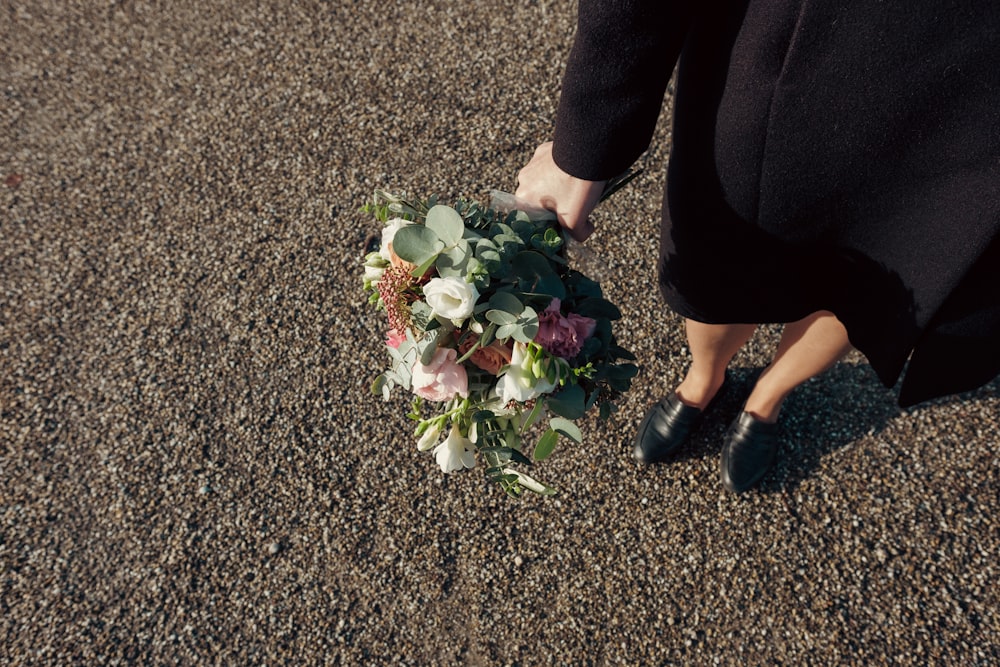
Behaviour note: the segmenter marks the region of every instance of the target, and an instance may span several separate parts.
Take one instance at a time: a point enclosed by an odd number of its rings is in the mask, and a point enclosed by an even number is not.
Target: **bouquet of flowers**
[[[513,210],[461,200],[450,206],[438,204],[436,196],[421,202],[379,191],[363,209],[382,223],[380,246],[365,257],[364,288],[372,305],[386,313],[388,324],[386,345],[391,367],[376,378],[372,390],[388,399],[395,386],[414,394],[410,417],[417,422],[415,433],[419,450],[431,450],[444,473],[474,467],[477,457],[484,461],[487,476],[515,497],[527,490],[550,495],[556,490],[526,474],[522,469],[549,456],[562,436],[581,443],[581,430],[574,422],[595,406],[603,419],[608,417],[638,371],[633,355],[615,343],[611,322],[622,317],[617,307],[604,298],[599,284],[568,265],[566,254],[567,239],[550,212]],[[539,436],[529,449],[524,440],[532,434]],[[433,405],[431,416],[423,416],[428,404]]]

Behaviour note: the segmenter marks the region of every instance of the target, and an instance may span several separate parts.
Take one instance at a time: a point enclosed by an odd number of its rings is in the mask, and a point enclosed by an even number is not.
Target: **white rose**
[[[448,473],[465,468],[472,468],[475,464],[475,456],[472,444],[470,440],[462,436],[457,426],[453,425],[451,432],[446,441],[438,445],[434,451],[435,458],[444,473]]]
[[[444,278],[433,278],[424,286],[423,290],[426,301],[435,315],[453,322],[456,326],[460,326],[462,321],[472,315],[479,293],[475,286],[457,277],[448,277]]]
[[[390,250],[391,244],[397,231],[407,225],[414,224],[413,222],[400,218],[396,218],[386,222],[384,229],[383,227],[379,253],[386,262],[392,262],[392,254]]]

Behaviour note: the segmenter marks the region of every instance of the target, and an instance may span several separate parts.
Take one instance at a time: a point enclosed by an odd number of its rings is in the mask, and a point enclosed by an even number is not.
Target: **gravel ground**
[[[1000,663],[998,382],[972,395],[901,411],[860,357],[848,360],[802,388],[786,405],[781,461],[760,490],[735,498],[718,483],[719,441],[745,390],[773,350],[775,329],[763,330],[733,364],[737,390],[673,464],[641,470],[630,458],[628,440],[646,405],[676,384],[686,364],[679,319],[663,310],[654,285],[657,216],[668,142],[665,113],[641,178],[600,210],[593,242],[606,290],[626,314],[619,333],[641,360],[643,372],[613,423],[585,422],[586,443],[562,447],[537,473],[562,489],[555,498],[507,499],[476,470],[445,477],[413,444],[405,397],[386,403],[368,394],[369,381],[384,365],[381,316],[366,308],[359,288],[361,247],[374,224],[357,210],[374,188],[481,198],[490,187],[511,188],[518,168],[550,132],[560,73],[572,38],[574,6],[570,0],[430,2],[180,0],[172,3],[7,0],[0,7],[0,660],[7,665],[134,664],[409,664],[413,665],[814,664],[988,665]]]

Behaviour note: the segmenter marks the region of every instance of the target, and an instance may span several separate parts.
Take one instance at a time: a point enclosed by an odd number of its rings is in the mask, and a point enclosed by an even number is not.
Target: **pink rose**
[[[457,394],[464,398],[468,397],[468,377],[464,368],[456,362],[458,353],[455,349],[442,347],[437,349],[430,363],[425,366],[417,360],[412,370],[412,389],[415,394],[428,400],[441,402],[451,400]]]
[[[484,348],[478,348],[468,359],[479,368],[496,376],[502,367],[511,362],[511,347],[495,340],[492,344]],[[471,335],[465,337],[459,348],[459,352],[464,355],[477,342],[477,338]]]
[[[560,311],[561,301],[557,298],[553,298],[547,309],[538,315],[540,329],[533,340],[540,345],[547,351],[554,355],[567,359],[575,357],[581,350],[586,339],[593,335],[596,325],[595,320],[572,313],[567,316],[563,316]]]

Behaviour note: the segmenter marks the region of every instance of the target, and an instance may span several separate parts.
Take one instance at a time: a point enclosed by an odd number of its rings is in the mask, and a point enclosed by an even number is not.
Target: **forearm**
[[[553,157],[561,169],[577,177],[590,180],[605,180],[625,171],[649,145],[671,74],[690,22],[688,3],[665,0],[580,0],[577,34],[568,61],[556,121]]]

